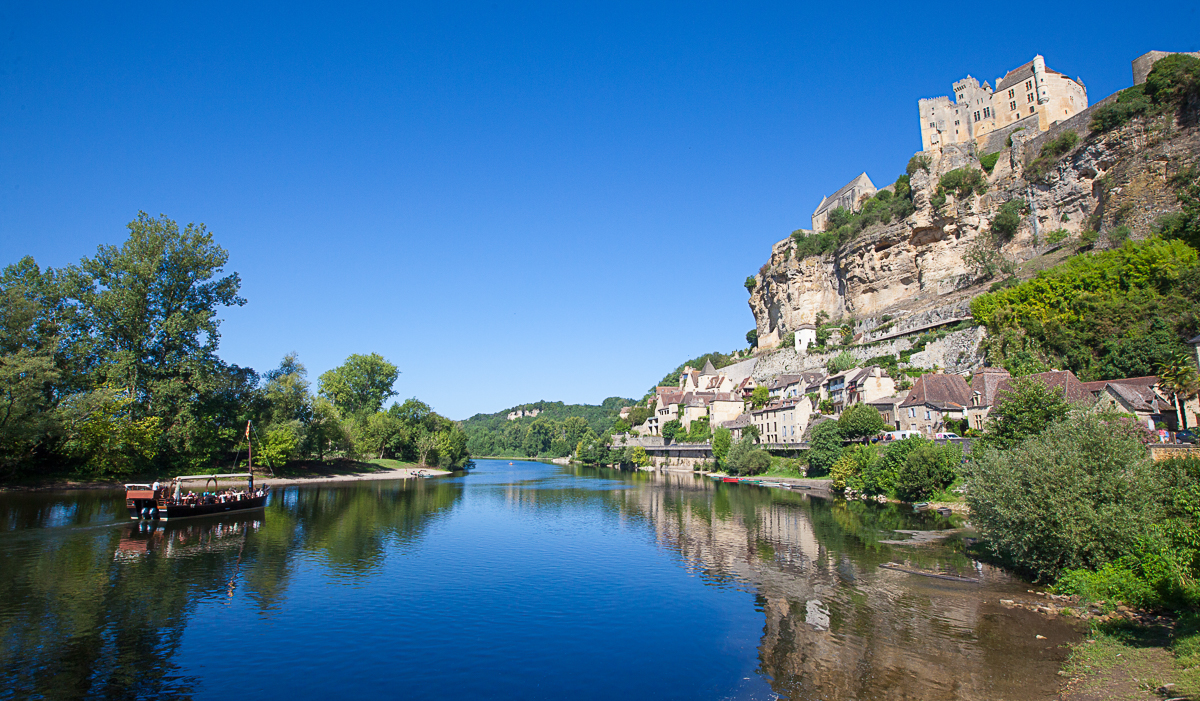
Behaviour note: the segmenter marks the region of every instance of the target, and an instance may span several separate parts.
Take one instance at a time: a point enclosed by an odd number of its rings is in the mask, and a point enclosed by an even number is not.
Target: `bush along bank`
[[[1031,383],[1019,383],[1001,405],[1010,420],[993,422],[964,465],[965,486],[973,524],[979,533],[978,554],[1049,587],[1050,599],[1036,608],[1046,614],[1078,616],[1089,620],[1091,641],[1076,648],[1066,671],[1069,675],[1100,666],[1103,649],[1112,660],[1122,647],[1159,649],[1167,663],[1157,673],[1174,677],[1179,690],[1200,691],[1200,671],[1190,669],[1200,663],[1200,640],[1196,611],[1200,604],[1200,459],[1184,457],[1152,462],[1145,447],[1151,436],[1132,417],[1071,406],[1057,393]],[[1097,680],[1080,678],[1085,686]]]

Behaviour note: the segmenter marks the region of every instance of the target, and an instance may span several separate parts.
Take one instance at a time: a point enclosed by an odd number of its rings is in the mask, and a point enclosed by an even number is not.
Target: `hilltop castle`
[[[1072,79],[1047,67],[1042,55],[1036,55],[1033,60],[1009,72],[997,81],[995,92],[986,81],[982,85],[970,75],[954,83],[953,101],[946,96],[918,100],[923,151],[938,149],[947,144],[973,142],[982,147],[986,136],[998,130],[1015,131],[1020,128],[1047,131],[1053,123],[1065,120],[1087,108],[1088,100],[1086,89],[1080,79]]]

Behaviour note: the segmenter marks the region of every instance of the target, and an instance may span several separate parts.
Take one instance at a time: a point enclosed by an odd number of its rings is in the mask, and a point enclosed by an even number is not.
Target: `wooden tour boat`
[[[217,514],[263,509],[269,492],[265,486],[255,490],[252,469],[252,451],[248,444],[248,472],[201,475],[177,476],[165,485],[153,484],[126,484],[126,504],[132,520],[144,519],[166,521]],[[243,491],[227,490],[218,494],[215,490],[221,479],[232,479],[246,478],[249,486]],[[200,495],[183,493],[183,483],[201,480],[205,482],[205,491]],[[247,422],[246,437],[250,438],[251,422]],[[211,481],[214,491],[210,493],[206,489]]]

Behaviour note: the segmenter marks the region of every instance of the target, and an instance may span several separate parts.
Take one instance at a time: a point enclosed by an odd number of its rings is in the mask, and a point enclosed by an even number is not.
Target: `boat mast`
[[[253,492],[253,479],[252,456],[251,425],[251,422],[248,418],[246,431],[246,435],[248,450],[248,460],[249,486],[250,491]]]

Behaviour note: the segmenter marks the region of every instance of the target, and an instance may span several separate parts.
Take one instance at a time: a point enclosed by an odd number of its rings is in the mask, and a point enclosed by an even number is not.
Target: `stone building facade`
[[[1054,123],[1065,120],[1087,108],[1088,102],[1086,89],[1081,80],[1071,78],[1047,67],[1043,56],[1037,55],[1029,62],[1010,71],[996,82],[995,91],[986,81],[981,84],[970,75],[954,83],[953,98],[945,96],[918,100],[923,151],[937,150],[948,144],[974,143],[980,146],[991,132],[1036,116],[1039,131],[1046,131]]]
[[[813,230],[820,232],[826,229],[829,214],[838,207],[851,211],[858,211],[860,201],[875,195],[877,190],[865,172],[864,172],[836,191],[831,195],[824,197],[812,216]]]

